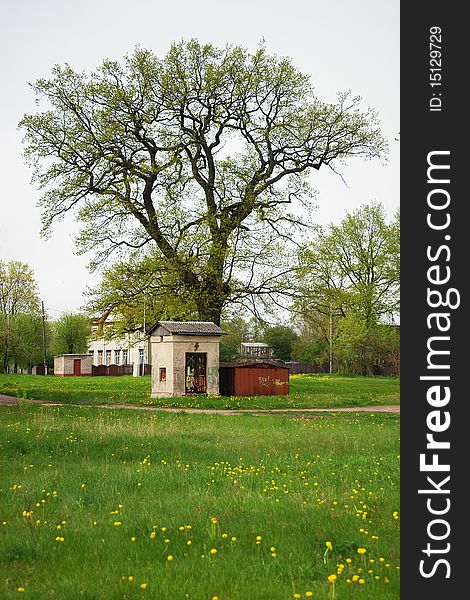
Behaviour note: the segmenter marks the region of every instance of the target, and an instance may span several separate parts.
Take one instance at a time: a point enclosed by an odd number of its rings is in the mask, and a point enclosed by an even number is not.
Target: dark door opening
[[[185,393],[190,394],[206,393],[207,389],[206,374],[207,353],[186,353],[185,372]]]
[[[74,366],[73,364],[74,370],[74,375],[77,376],[81,375],[81,360],[79,359],[74,359]]]

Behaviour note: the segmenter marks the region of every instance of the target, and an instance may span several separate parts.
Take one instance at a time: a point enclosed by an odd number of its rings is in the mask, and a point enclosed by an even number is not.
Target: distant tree
[[[381,370],[385,367],[389,373],[399,375],[399,333],[396,327],[384,324],[377,324],[371,327],[362,316],[350,315],[340,321],[339,328],[334,338],[334,359],[336,372],[353,373],[363,375],[381,374]]]
[[[227,335],[222,336],[220,341],[219,352],[220,360],[224,362],[234,361],[240,357],[239,347],[241,343],[249,340],[251,335],[251,327],[249,322],[240,316],[236,316],[229,320],[222,321],[221,326]]]
[[[281,325],[277,325],[272,327],[268,327],[265,331],[263,338],[265,343],[268,343],[273,349],[275,357],[281,360],[288,361],[292,359],[293,343],[297,340],[298,336],[297,333],[290,327]]]
[[[2,359],[1,367],[4,372],[8,369],[9,364],[19,356],[19,344],[18,315],[38,315],[40,311],[40,302],[37,290],[37,286],[32,269],[26,264],[19,261],[4,262],[0,260],[0,350]]]
[[[400,256],[399,214],[387,223],[383,206],[377,203],[369,205],[364,205],[354,212],[346,214],[339,225],[331,224],[326,228],[321,228],[317,238],[313,243],[307,244],[301,255],[302,268],[300,272],[304,294],[302,305],[310,311],[315,310],[328,316],[333,309],[334,314],[343,317],[351,314],[360,315],[363,321],[372,326],[386,319],[391,319],[399,310]]]
[[[87,353],[88,349],[88,343],[91,333],[90,319],[86,316],[82,314],[64,313],[61,318],[54,323],[54,338],[53,345],[55,354]]]
[[[160,59],[149,51],[138,49],[121,64],[107,59],[91,76],[74,71],[70,66],[54,66],[51,79],[40,79],[32,86],[39,99],[47,104],[46,111],[24,116],[19,126],[25,131],[26,157],[35,168],[34,179],[45,194],[42,199],[44,232],[49,230],[54,220],[73,210],[84,227],[78,241],[80,251],[95,250],[95,265],[117,250],[141,249],[154,263],[152,271],[163,293],[177,291],[180,301],[196,306],[198,318],[219,324],[224,307],[231,302],[244,303],[258,297],[260,302],[290,291],[289,277],[292,267],[288,254],[296,229],[304,227],[298,206],[311,207],[313,195],[306,177],[322,167],[336,170],[339,164],[352,157],[378,158],[387,150],[373,110],[360,111],[360,99],[341,93],[334,104],[327,104],[315,97],[309,77],[294,67],[289,59],[268,55],[263,47],[253,54],[241,47],[226,46],[222,49],[194,40],[173,44],[165,57]]]
[[[301,255],[302,268],[299,272],[302,279],[303,296],[295,307],[302,330],[314,345],[311,350],[324,348],[328,352],[330,318],[332,325],[333,347],[333,369],[364,374],[373,372],[377,362],[394,362],[397,351],[398,331],[391,326],[399,310],[400,254],[399,213],[387,222],[383,206],[377,203],[369,205],[364,205],[354,212],[346,214],[339,224],[331,224],[326,228],[321,228],[315,241],[305,246]],[[307,349],[303,347],[304,357]],[[384,358],[388,351],[388,359]]]
[[[39,314],[19,314],[12,318],[12,330],[13,332],[12,339],[11,360],[16,364],[22,368],[27,368],[30,373],[33,366],[43,362],[42,318]]]
[[[296,361],[305,362],[320,365],[327,363],[329,359],[329,316],[323,314],[314,310],[309,310],[309,307],[304,307],[302,314],[297,316],[296,321],[296,325],[299,331],[299,336],[293,343],[292,359]]]

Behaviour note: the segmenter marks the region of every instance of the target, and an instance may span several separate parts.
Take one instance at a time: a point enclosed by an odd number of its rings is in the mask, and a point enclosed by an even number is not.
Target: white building
[[[120,335],[116,333],[115,320],[109,316],[105,318],[94,319],[92,326],[92,335],[89,342],[89,352],[92,356],[92,361],[95,366],[103,365],[107,366],[114,365],[132,365],[134,375],[138,375],[143,374],[143,365],[147,365],[146,371],[150,371],[149,366],[151,359],[151,355],[149,351],[149,340],[142,330],[136,330],[132,332],[128,332]]]

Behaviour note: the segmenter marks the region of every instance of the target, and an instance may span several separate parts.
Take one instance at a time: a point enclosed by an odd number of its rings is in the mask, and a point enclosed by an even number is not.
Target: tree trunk
[[[202,321],[207,321],[212,322],[219,326],[220,326],[221,316],[223,306],[225,302],[222,303],[218,306],[209,306],[204,302],[198,304],[198,318]]]
[[[196,299],[196,303],[198,311],[198,318],[202,321],[209,321],[214,323],[220,327],[221,316],[223,308],[227,300],[228,295],[220,291],[216,285],[210,287],[210,290],[202,292]]]

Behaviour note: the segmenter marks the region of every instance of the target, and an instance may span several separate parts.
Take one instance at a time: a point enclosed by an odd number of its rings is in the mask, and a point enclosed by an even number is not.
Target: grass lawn
[[[21,403],[16,406],[0,407],[0,598],[115,600],[119,599],[280,600],[311,597],[315,600],[399,600],[399,416],[383,414],[322,415],[309,420],[278,417],[195,415],[77,407],[44,407]],[[149,381],[139,380],[144,398]],[[58,380],[64,386],[71,380]]]
[[[100,404],[128,404],[161,406],[240,409],[247,408],[302,408],[360,406],[394,404],[399,404],[399,377],[372,377],[346,376],[317,374],[313,375],[294,375],[290,377],[290,392],[288,396],[226,397],[190,396],[161,399],[151,399],[150,394],[151,384],[149,376],[136,378],[130,376],[114,377],[65,377],[21,375],[0,375],[0,393],[26,398],[75,404],[95,405]]]

